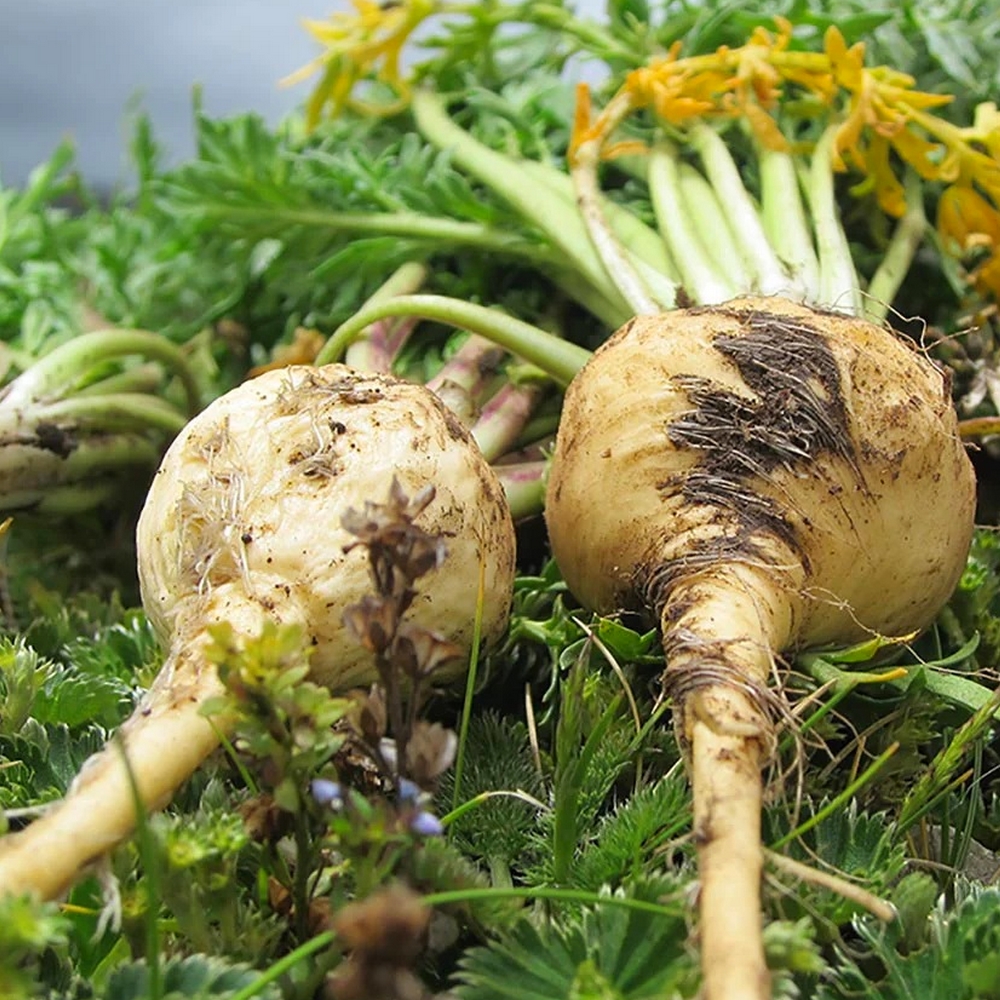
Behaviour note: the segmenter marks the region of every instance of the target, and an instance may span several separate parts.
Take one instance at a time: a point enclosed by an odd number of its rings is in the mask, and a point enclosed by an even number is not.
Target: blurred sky
[[[191,154],[191,86],[201,83],[206,111],[217,116],[255,109],[273,121],[296,106],[308,93],[308,84],[280,89],[278,80],[313,57],[319,50],[298,24],[302,16],[321,18],[334,11],[351,9],[346,0],[0,0],[0,180],[5,185],[21,185],[32,167],[47,158],[65,135],[75,139],[80,167],[91,185],[110,186],[127,177],[128,108],[137,105],[150,114],[157,137],[175,160]],[[575,5],[580,12],[603,10],[603,0],[585,0]]]

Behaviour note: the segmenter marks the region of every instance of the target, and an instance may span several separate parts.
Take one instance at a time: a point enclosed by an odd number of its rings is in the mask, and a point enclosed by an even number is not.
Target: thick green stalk
[[[155,393],[163,383],[164,373],[162,366],[155,362],[133,365],[122,372],[101,378],[73,391],[76,397],[105,395],[124,392]]]
[[[146,393],[116,393],[104,395],[71,396],[62,400],[32,408],[29,415],[36,424],[50,423],[58,425],[69,423],[75,428],[91,428],[109,431],[154,428],[176,435],[185,425],[188,419],[168,402]]]
[[[7,495],[0,495],[0,509],[26,511],[47,516],[62,517],[85,512],[108,503],[121,495],[121,484],[110,479],[97,479],[63,485],[32,493],[24,492],[10,495],[9,504]]]
[[[488,462],[493,462],[516,444],[543,390],[541,383],[526,383],[517,385],[507,384],[496,393],[483,408],[478,418],[471,428],[471,434]]]
[[[700,172],[691,165],[681,161],[678,166],[679,191],[685,213],[689,218],[700,244],[706,251],[714,264],[716,272],[737,292],[752,288],[752,281],[740,251],[729,229],[725,215],[712,187]]]
[[[675,282],[680,276],[660,234],[623,206],[603,196],[599,200],[600,207],[616,235],[634,259],[638,258]],[[539,182],[548,186],[554,194],[570,205],[576,204],[572,177],[563,171],[539,161],[524,161],[522,166],[530,173],[536,176]]]
[[[816,235],[820,267],[820,294],[819,305],[858,316],[863,312],[859,283],[847,239],[840,221],[840,213],[834,188],[833,167],[833,146],[838,125],[827,126],[815,149],[806,175],[806,189]]]
[[[568,268],[554,268],[545,272],[560,289],[602,323],[609,329],[613,330],[621,327],[632,315],[616,302],[610,302],[605,296],[603,290],[591,285],[586,277],[579,272]]]
[[[516,520],[539,514],[544,508],[545,484],[544,476],[547,463],[543,459],[538,461],[495,465],[494,470],[504,489],[512,516]]]
[[[479,419],[482,401],[487,394],[487,385],[491,384],[506,360],[506,352],[487,339],[473,333],[426,384],[456,415],[465,426],[470,427]],[[487,456],[489,462],[493,457]]]
[[[103,477],[114,470],[131,467],[154,468],[161,451],[144,434],[122,433],[112,435],[90,436],[72,444],[72,450],[65,454],[56,453],[31,440],[7,441],[0,444],[0,512],[31,508],[46,513],[63,513],[84,509],[121,490],[120,481],[106,482]]]
[[[758,142],[757,148],[761,187],[761,209],[763,225],[768,238],[785,267],[796,288],[802,292],[807,302],[816,302],[819,292],[820,270],[811,231],[801,196],[798,177],[794,161],[790,153],[768,149]]]
[[[414,324],[405,320],[373,324],[363,336],[351,344],[345,356],[345,364],[358,370],[373,372],[389,372],[396,357],[412,331]],[[399,267],[366,301],[366,305],[379,302],[396,295],[414,294],[423,286],[428,274],[427,266],[418,262],[409,262]]]
[[[495,151],[476,140],[451,120],[438,96],[426,90],[416,90],[413,95],[411,106],[418,128],[428,141],[449,153],[456,163],[507,201],[525,221],[543,233],[551,245],[566,259],[559,267],[569,265],[602,291],[605,298],[619,309],[624,318],[631,314],[628,305],[606,274],[588,239],[579,213],[551,197],[515,159]]]
[[[898,223],[880,264],[869,284],[864,300],[864,315],[874,322],[883,322],[922,242],[927,226],[919,177],[912,170],[906,178],[906,211]]]
[[[690,141],[700,156],[707,176],[715,191],[720,203],[725,206],[727,219],[734,238],[741,251],[745,265],[755,281],[755,288],[742,290],[747,292],[756,291],[764,295],[777,294],[788,291],[790,279],[768,240],[758,209],[743,183],[739,170],[724,140],[710,125],[700,124],[691,128]]]
[[[648,175],[649,188],[660,231],[680,272],[683,285],[688,295],[700,304],[715,304],[731,298],[739,291],[716,266],[700,238],[691,216],[703,206],[691,206],[681,191],[679,165],[675,148],[665,143],[658,143],[649,154]]]
[[[618,291],[633,315],[654,314],[673,305],[677,293],[672,286],[663,300],[656,293],[655,287],[646,280],[612,230],[601,208],[601,194],[597,175],[600,147],[593,143],[584,143],[576,152],[571,171],[577,202],[585,230],[606,276]]]
[[[425,240],[436,247],[470,247],[490,253],[505,254],[543,263],[551,256],[547,250],[525,236],[500,230],[478,223],[406,211],[392,212],[349,213],[306,208],[244,206],[222,204],[206,206],[202,213],[206,217],[243,222],[247,228],[260,228],[261,219],[280,225],[308,226],[336,233],[347,233],[353,235],[388,235]]]
[[[592,355],[589,351],[497,310],[442,296],[432,295],[397,296],[371,306],[365,306],[334,331],[315,361],[318,365],[338,360],[352,340],[371,323],[388,316],[413,316],[440,322],[480,334],[542,370],[561,386],[567,385]]]
[[[192,371],[182,351],[164,337],[147,331],[128,329],[110,329],[81,335],[57,348],[34,363],[7,387],[0,400],[4,407],[27,407],[73,388],[80,375],[102,361],[128,355],[143,355],[160,361],[179,377],[186,393],[188,406],[192,414],[200,410],[200,393]]]
[[[628,65],[641,65],[644,60],[643,55],[616,39],[597,21],[576,17],[561,4],[535,3],[525,6],[516,4],[506,8],[498,7],[495,12],[504,19],[498,22],[504,25],[513,19],[556,30],[567,36],[578,39],[586,50],[598,55],[605,61],[622,60]]]

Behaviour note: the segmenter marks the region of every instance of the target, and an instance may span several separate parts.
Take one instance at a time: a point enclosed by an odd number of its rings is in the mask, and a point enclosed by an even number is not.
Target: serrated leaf
[[[461,799],[467,801],[483,793],[498,791],[520,791],[537,798],[544,796],[541,778],[536,768],[526,727],[521,723],[492,712],[486,712],[471,719],[467,735],[461,791]],[[448,833],[453,842],[469,855],[488,859],[493,863],[524,865],[532,831],[536,830],[538,808],[525,800],[507,795],[497,795],[489,798],[453,822]],[[454,791],[454,770],[449,770],[442,778],[438,798],[443,811],[451,807]]]
[[[539,925],[523,917],[513,929],[485,947],[471,949],[460,961],[458,995],[465,1000],[563,1000],[576,988],[602,989],[596,996],[613,996],[628,1000],[672,995],[672,991],[692,982],[692,962],[685,945],[687,933],[683,904],[677,903],[675,911],[658,914],[612,905],[598,905],[564,921]],[[636,898],[657,899],[677,893],[677,887],[669,882],[649,883],[636,890]]]
[[[96,726],[72,733],[66,725],[44,726],[32,720],[16,737],[0,737],[0,777],[0,801],[6,805],[21,807],[47,801],[65,794],[72,780],[85,760],[104,746],[106,733]]]
[[[130,699],[130,688],[112,676],[96,676],[67,671],[57,674],[36,697],[33,714],[40,723],[60,724],[73,728],[85,723],[95,723],[110,728],[119,722]]]
[[[629,876],[635,876],[649,864],[654,853],[664,842],[678,835],[690,822],[690,799],[685,775],[678,771],[665,776],[655,783],[634,793],[611,813],[601,819],[593,842],[585,846],[573,864],[571,881],[574,886],[595,890],[605,884],[616,885]]]
[[[195,955],[163,963],[160,971],[162,977],[161,996],[166,1000],[201,1000],[212,998],[223,1000],[248,987],[260,978],[260,973],[245,965],[228,963],[219,958],[202,955]],[[148,1000],[151,985],[150,970],[145,960],[118,967],[109,977],[104,1000]],[[258,1000],[277,1000],[279,993],[275,985],[267,985],[254,994]]]
[[[855,929],[871,954],[882,966],[885,974],[873,981],[852,961],[843,956],[843,964],[835,969],[833,978],[843,994],[873,1000],[992,1000],[998,996],[999,979],[993,978],[1000,941],[1000,890],[971,888],[967,897],[952,910],[945,909],[942,901],[928,921],[925,947],[905,954],[899,950],[900,930],[898,925],[884,925],[867,918],[855,920]]]

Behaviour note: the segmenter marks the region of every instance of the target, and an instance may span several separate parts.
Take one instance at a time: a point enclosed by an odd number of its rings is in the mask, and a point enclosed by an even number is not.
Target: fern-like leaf
[[[677,883],[664,879],[632,889],[632,898],[658,902],[674,897],[661,914],[607,904],[589,908],[571,918],[543,923],[525,916],[510,931],[488,945],[470,950],[460,962],[458,995],[465,1000],[565,1000],[568,996],[623,1000],[642,1000],[693,992],[696,975],[690,954],[686,947],[687,930],[684,905],[678,900]],[[625,892],[615,892],[616,903],[625,898]]]
[[[241,964],[230,964],[220,959],[203,955],[195,955],[165,963],[160,970],[162,978],[160,995],[171,1000],[204,1000],[209,997],[224,1000],[251,985],[260,977],[260,972]],[[151,983],[150,970],[146,962],[135,962],[119,967],[109,978],[104,1000],[149,1000]],[[279,993],[276,986],[265,986],[254,995],[259,1000],[277,1000]]]
[[[835,998],[862,998],[872,1000],[1000,1000],[1000,890],[969,886],[964,900],[949,910],[942,900],[929,918],[926,946],[905,954],[900,950],[901,932],[897,925],[887,927],[867,918],[855,920],[855,929],[870,953],[863,965],[869,971],[874,959],[885,971],[880,977],[863,972],[854,961],[842,956],[844,965],[835,970],[833,987],[820,992],[821,1000]]]

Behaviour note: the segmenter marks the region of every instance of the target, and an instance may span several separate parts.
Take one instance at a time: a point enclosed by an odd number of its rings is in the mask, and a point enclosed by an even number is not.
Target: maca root
[[[665,684],[692,779],[701,893],[699,925],[705,1000],[770,1000],[770,987],[763,951],[760,888],[762,775],[772,755],[775,659],[787,651],[916,632],[928,625],[952,592],[964,565],[973,526],[976,482],[958,432],[946,378],[932,363],[884,328],[860,319],[811,309],[780,298],[746,297],[723,305],[636,317],[598,349],[567,391],[548,483],[546,517],[554,555],[573,594],[600,614],[636,608],[660,625],[667,664]]]

